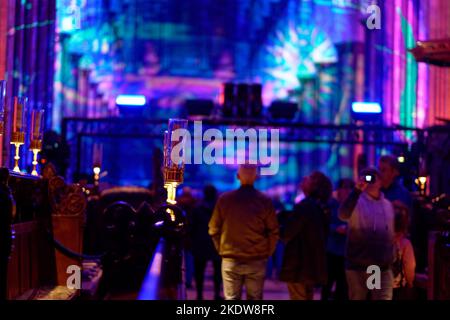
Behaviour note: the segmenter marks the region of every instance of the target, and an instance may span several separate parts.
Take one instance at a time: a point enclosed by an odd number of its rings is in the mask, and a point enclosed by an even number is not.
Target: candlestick
[[[40,150],[34,149],[32,150],[33,154],[33,159],[32,163],[33,167],[32,170],[31,175],[36,176],[38,176],[39,175],[37,171],[37,163],[38,165],[37,157]]]
[[[20,172],[19,164],[20,156],[20,146],[24,144],[25,140],[25,134],[24,130],[25,124],[25,107],[27,99],[26,97],[14,97],[14,104],[12,118],[12,130],[10,144],[13,144],[15,147],[14,167],[13,171]]]
[[[16,172],[20,173],[19,163],[20,157],[19,153],[20,151],[20,145],[21,147],[22,143],[12,143],[15,145],[15,149],[14,166],[13,171]]]
[[[11,142],[9,142],[15,146],[14,168],[13,169],[14,172],[20,172],[19,164],[20,156],[20,148],[24,143],[25,137],[24,132],[12,132],[11,135]]]
[[[31,112],[31,117],[30,140],[30,145],[29,149],[33,152],[32,170],[31,174],[38,177],[37,167],[38,163],[37,158],[38,154],[42,149],[43,128],[42,124],[44,112],[44,110],[40,109],[33,109]]]
[[[180,157],[180,159],[173,159],[171,154],[174,147],[180,143],[184,144],[186,139],[184,138],[180,141],[176,142],[172,141],[172,134],[175,130],[180,129],[187,130],[188,121],[183,119],[169,119],[168,131],[165,132],[164,137],[164,186],[167,190],[167,203],[172,204],[172,205],[176,204],[176,190],[177,186],[183,182],[184,168],[184,159]],[[172,221],[175,221],[175,216],[173,210],[168,210]],[[184,145],[183,148],[184,151]]]

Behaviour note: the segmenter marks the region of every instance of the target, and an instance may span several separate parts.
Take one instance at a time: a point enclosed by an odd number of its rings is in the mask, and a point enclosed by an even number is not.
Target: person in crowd
[[[302,178],[300,184],[299,182],[298,190],[299,190],[294,200],[294,204],[297,204],[301,202],[306,196],[308,181],[309,176],[306,176]]]
[[[401,201],[394,201],[395,221],[394,227],[395,233],[394,241],[395,255],[395,259],[393,265],[394,280],[393,284],[394,292],[393,294],[394,300],[405,300],[412,299],[412,289],[414,285],[416,261],[415,259],[414,250],[410,240],[407,238],[408,222],[409,212],[408,214],[408,209]]]
[[[222,258],[222,274],[225,300],[241,300],[243,286],[245,285],[248,300],[259,300],[263,298],[263,291],[267,260],[273,254],[278,238],[279,229],[276,214],[271,199],[254,188],[254,183],[257,178],[257,167],[252,165],[240,165],[237,176],[240,181],[241,186],[236,190],[224,193],[219,197],[209,224],[209,233],[217,250]]]
[[[412,205],[412,197],[410,193],[404,186],[402,183],[400,175],[400,165],[396,157],[389,155],[385,155],[380,158],[378,164],[379,170],[381,175],[382,191],[386,199],[393,201],[397,200],[403,202],[411,211]]]
[[[334,283],[335,285],[334,300],[341,301],[348,299],[348,292],[345,271],[345,258],[344,256],[347,230],[347,224],[338,218],[338,208],[348,196],[355,186],[354,181],[350,179],[340,179],[338,182],[334,197],[330,200],[331,218],[329,234],[327,245],[327,266],[328,278],[327,283],[322,290],[322,300],[329,300]]]
[[[15,215],[15,203],[10,189],[8,185],[9,175],[9,169],[2,167],[0,170],[0,301],[3,301],[7,299],[7,276],[8,262],[12,246],[12,231],[11,227],[13,219]]]
[[[314,172],[303,181],[302,188],[306,196],[301,202],[295,205],[292,216],[288,218],[281,233],[281,238],[285,244],[285,248],[282,268],[279,279],[287,283],[291,300],[313,300],[314,286],[326,284],[327,277],[326,254],[327,235],[329,230],[330,212],[328,205],[332,192],[332,185],[329,179],[321,172]]]
[[[375,168],[368,168],[361,171],[356,187],[342,204],[339,209],[339,218],[348,222],[348,228],[346,250],[346,274],[350,300],[365,300],[368,296],[373,300],[391,300],[393,293],[393,275],[392,271],[394,231],[394,210],[391,202],[385,198],[381,190],[382,183],[380,172]],[[376,266],[380,272],[380,287],[369,288],[367,281],[371,273],[371,266]]]
[[[177,205],[185,212],[187,220],[190,221],[192,220],[192,213],[194,208],[196,207],[197,201],[193,195],[191,188],[186,186],[182,188],[182,192],[177,198]],[[188,241],[186,241],[185,246],[185,279],[187,288],[192,288],[192,281],[194,273],[194,264],[191,245],[190,241],[190,237],[188,237]],[[187,233],[190,234],[189,225]]]
[[[204,186],[203,195],[203,201],[193,210],[190,227],[192,246],[192,252],[194,259],[194,270],[197,295],[197,300],[203,300],[203,288],[205,271],[208,261],[212,261],[214,272],[214,296],[215,300],[221,300],[222,298],[220,294],[221,288],[221,260],[208,233],[208,224],[211,218],[217,199],[217,189],[211,185]]]
[[[278,240],[274,254],[269,258],[267,267],[266,278],[271,279],[273,276],[273,272],[275,269],[276,277],[278,279],[281,268],[283,255],[284,245],[281,240]],[[273,205],[277,216],[279,226],[281,221],[280,222],[281,217],[285,211],[284,205],[279,196],[275,196],[272,200]]]

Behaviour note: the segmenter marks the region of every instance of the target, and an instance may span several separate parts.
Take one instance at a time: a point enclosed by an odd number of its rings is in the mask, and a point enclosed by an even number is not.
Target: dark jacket
[[[341,220],[338,216],[339,202],[335,199],[331,199],[329,204],[331,213],[330,223],[330,227],[327,244],[327,252],[335,255],[343,257],[345,254],[346,238],[347,238],[345,234],[341,234],[336,231],[337,228],[341,226],[346,226],[346,223]]]
[[[225,258],[231,258],[245,260],[254,260],[268,258],[274,251],[279,234],[277,218],[271,200],[252,186],[248,185],[244,185],[237,190],[225,193],[219,198],[215,207],[213,215],[209,224],[209,233],[213,240],[215,246],[220,255]]]
[[[11,191],[9,187],[5,185],[0,185],[0,254],[3,256],[7,256],[11,253],[12,234],[11,229],[13,208],[14,202],[12,196]]]
[[[211,238],[208,233],[208,225],[213,213],[214,203],[203,202],[193,210],[189,227],[192,246],[192,252],[195,257],[201,258],[207,260],[211,260],[220,259],[220,258],[215,248]]]
[[[292,215],[287,221],[281,232],[281,239],[286,244],[284,254],[282,268],[280,274],[280,280],[287,282],[315,284],[325,284],[327,280],[326,255],[327,236],[329,228],[329,212],[315,200],[311,198],[306,198],[294,207]]]
[[[406,205],[410,211],[412,210],[413,202],[411,194],[404,186],[399,178],[397,178],[389,187],[381,190],[383,193],[386,199],[392,202],[393,201],[399,201]]]

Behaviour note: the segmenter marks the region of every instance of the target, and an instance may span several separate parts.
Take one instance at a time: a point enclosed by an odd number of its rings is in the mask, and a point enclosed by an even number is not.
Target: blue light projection
[[[57,70],[55,85],[56,98],[54,110],[54,120],[64,116],[105,117],[117,115],[116,97],[120,95],[144,95],[151,110],[149,117],[158,118],[179,117],[186,99],[211,99],[218,104],[223,81],[263,83],[263,99],[265,106],[278,99],[294,101],[299,105],[298,118],[292,120],[313,123],[342,123],[349,120],[351,102],[354,101],[355,67],[354,42],[360,40],[360,1],[236,0],[136,0],[86,1],[58,0],[58,6],[62,8],[75,4],[80,13],[79,27],[68,28],[67,15],[74,15],[73,11],[59,11],[59,34]],[[281,142],[280,150],[280,175],[261,179],[257,186],[273,195],[291,200],[295,197],[301,177],[315,170],[322,170],[335,179],[351,176],[351,151],[344,146],[305,143],[299,144]],[[151,156],[155,147],[161,147],[161,141],[97,138],[83,139],[82,171],[90,172],[90,146],[95,143],[104,144],[104,161],[101,168],[111,173],[103,180],[113,185],[131,183],[146,186],[151,180]],[[192,166],[186,168],[185,184],[200,189],[204,183],[213,183],[222,191],[238,186],[233,169],[215,166]],[[134,150],[134,163],[127,161],[130,150]],[[56,130],[59,122],[55,121]]]

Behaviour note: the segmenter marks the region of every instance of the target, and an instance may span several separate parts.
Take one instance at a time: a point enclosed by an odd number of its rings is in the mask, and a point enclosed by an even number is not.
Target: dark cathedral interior
[[[450,1],[442,0],[0,0],[0,300],[323,300],[450,300]]]

